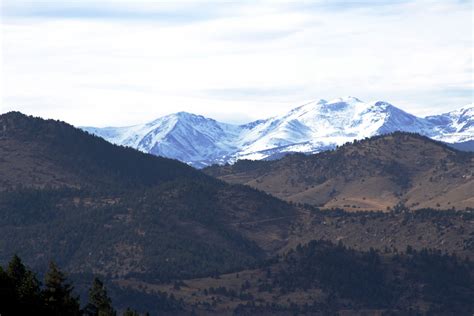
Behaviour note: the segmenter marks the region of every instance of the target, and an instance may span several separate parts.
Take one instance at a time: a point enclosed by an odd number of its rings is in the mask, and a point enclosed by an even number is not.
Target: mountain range
[[[277,217],[293,218],[296,211],[294,207],[272,196],[245,186],[227,184],[178,161],[142,153],[134,149],[117,146],[63,122],[30,117],[17,112],[0,115],[0,238],[0,263],[6,262],[15,252],[40,269],[45,268],[52,257],[72,274],[112,274],[147,279],[167,279],[220,273],[252,264],[260,260],[281,243],[290,221],[276,225],[268,220]],[[235,226],[239,222],[257,222],[258,232],[252,232]]]
[[[406,314],[419,310],[418,314],[470,315],[474,309],[472,302],[474,268],[469,261],[457,258],[474,257],[472,194],[474,154],[455,150],[444,144],[416,134],[397,132],[343,145],[336,149],[312,155],[290,154],[278,160],[266,161],[241,160],[232,165],[214,166],[199,171],[179,161],[143,153],[131,148],[115,145],[63,122],[29,117],[15,111],[0,116],[0,266],[5,266],[13,254],[18,254],[28,266],[43,275],[50,260],[54,260],[74,282],[76,292],[85,298],[92,278],[98,275],[107,285],[112,300],[119,310],[134,306],[153,315],[319,315],[336,314],[359,315],[362,309],[374,313]],[[416,209],[437,204],[445,210]],[[4,293],[5,279],[0,278],[0,293]],[[4,304],[0,299],[0,311],[4,316]],[[376,208],[379,212],[359,212]],[[394,203],[403,205],[385,209]]]
[[[281,157],[292,152],[315,153],[334,148],[351,141],[398,131],[412,132],[451,144],[458,149],[472,150],[474,139],[474,104],[468,105],[460,109],[446,113],[422,118],[408,113],[387,102],[364,102],[354,97],[345,97],[330,101],[322,100],[311,102],[293,109],[285,114],[241,125],[228,124],[198,115],[182,112],[165,116],[145,124],[126,127],[82,127],[83,130],[101,137],[115,144],[131,147],[150,154],[176,159],[198,168],[216,164],[233,163],[239,159],[270,160]]]

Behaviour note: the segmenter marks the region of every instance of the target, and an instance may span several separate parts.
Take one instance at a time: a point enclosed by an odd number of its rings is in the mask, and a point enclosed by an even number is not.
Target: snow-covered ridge
[[[386,102],[381,101],[366,103],[354,97],[346,97],[330,101],[322,100],[311,102],[293,109],[286,114],[241,125],[226,124],[198,115],[182,112],[165,116],[145,124],[126,127],[109,127],[103,128],[81,127],[85,130],[116,144],[133,147],[144,152],[176,159],[197,167],[203,167],[216,163],[231,163],[239,159],[267,159],[280,156],[287,152],[295,152],[314,153],[329,149],[353,140],[398,131],[415,132],[444,142],[455,143],[474,140],[474,105],[472,104],[451,112],[423,118],[412,115]]]
[[[426,117],[425,119],[434,125],[435,135],[433,138],[450,143],[470,141],[474,139],[474,104],[470,104],[460,109],[439,115]]]

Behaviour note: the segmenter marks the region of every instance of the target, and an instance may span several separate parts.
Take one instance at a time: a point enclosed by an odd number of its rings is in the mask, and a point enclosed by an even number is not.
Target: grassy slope
[[[395,133],[390,135],[381,136],[345,145],[335,150],[314,155],[295,154],[275,161],[261,162],[242,161],[230,166],[215,166],[205,169],[206,173],[231,183],[243,183],[259,189],[286,200],[315,205],[330,208],[343,208],[347,210],[383,210],[401,203],[413,209],[425,208],[462,209],[474,207],[474,154],[457,151],[425,137],[404,133]]]

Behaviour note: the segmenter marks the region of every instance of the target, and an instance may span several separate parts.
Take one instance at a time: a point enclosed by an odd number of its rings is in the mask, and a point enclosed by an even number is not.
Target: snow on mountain
[[[237,157],[241,159],[262,159],[267,158],[269,153],[276,149],[280,152],[316,152],[337,146],[353,140],[396,131],[403,131],[419,133],[425,135],[431,135],[432,124],[422,119],[407,113],[386,102],[365,103],[355,97],[348,97],[329,101],[321,100],[316,102],[312,102],[296,108],[284,115],[269,119],[255,126],[242,134],[243,138],[250,141],[248,145],[243,146]]]
[[[410,114],[386,102],[378,102],[366,103],[354,97],[347,97],[330,101],[322,100],[311,102],[296,108],[282,115],[241,125],[226,124],[198,115],[182,112],[165,116],[146,124],[127,127],[108,127],[104,128],[84,127],[84,130],[102,137],[113,143],[132,147],[145,152],[180,160],[196,167],[204,167],[211,164],[233,162],[239,159],[271,159],[292,152],[316,153],[354,140],[397,131],[415,132],[439,140],[453,143],[474,140],[474,109],[472,105],[449,113],[421,118]]]
[[[203,167],[215,163],[224,163],[228,154],[238,150],[233,140],[238,137],[240,130],[239,126],[217,122],[217,121],[205,117],[184,112],[181,112],[165,116],[146,124],[127,127],[121,127],[117,128],[111,127],[102,128],[84,127],[83,129],[104,138],[109,141],[116,144],[132,147],[147,153],[180,160],[196,167]]]
[[[451,143],[456,143],[474,140],[474,103],[458,110],[438,115],[426,117],[426,120],[435,125],[434,132],[434,139]]]

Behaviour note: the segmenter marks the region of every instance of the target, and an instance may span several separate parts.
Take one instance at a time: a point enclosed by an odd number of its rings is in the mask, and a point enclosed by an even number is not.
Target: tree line
[[[82,308],[80,304],[79,296],[74,293],[74,287],[67,277],[54,262],[50,262],[49,269],[46,274],[42,284],[38,279],[35,273],[27,268],[20,258],[15,254],[5,268],[0,266],[0,315],[49,315],[58,316],[65,315],[78,316],[82,315],[87,316],[116,316],[117,312],[112,305],[112,302],[102,281],[95,277],[88,292],[88,301]],[[139,316],[137,312],[129,308],[122,314],[125,316]]]

